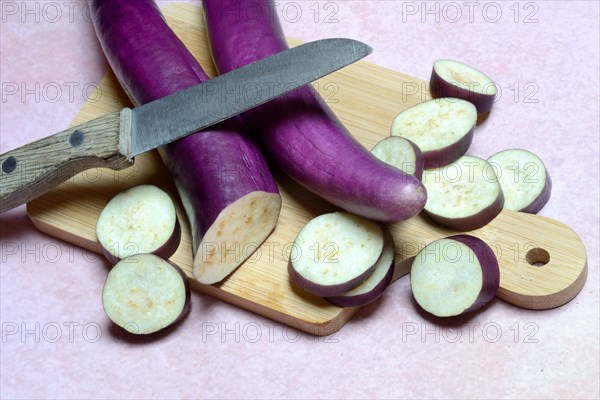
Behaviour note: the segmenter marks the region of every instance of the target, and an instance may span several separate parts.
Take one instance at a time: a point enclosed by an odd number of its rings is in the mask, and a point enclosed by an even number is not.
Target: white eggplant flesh
[[[428,198],[424,211],[431,220],[444,227],[461,231],[475,230],[489,223],[501,212],[504,202],[504,196],[499,182],[492,165],[480,158],[471,156],[464,156],[455,162],[445,167],[424,171],[423,182],[427,190]]]
[[[504,208],[510,210],[531,213],[537,213],[544,207],[550,198],[552,187],[552,182],[549,174],[542,160],[536,155],[530,151],[519,149],[509,149],[497,153],[486,160],[494,167],[504,194],[505,199]]]
[[[475,106],[469,102],[455,98],[441,98],[423,102],[407,109],[398,114],[393,121],[390,135],[403,137],[416,144],[424,155],[424,169],[438,168],[449,164],[455,161],[465,154],[471,145],[477,121],[477,112]]]
[[[341,307],[349,307],[364,306],[378,299],[385,291],[392,281],[394,269],[395,249],[394,241],[389,229],[384,228],[384,246],[381,254],[375,265],[375,269],[364,282],[352,289],[336,296],[328,297],[327,300]]]
[[[110,271],[105,282],[102,294],[102,304],[107,315],[114,323],[129,332],[135,334],[152,334],[171,326],[183,318],[189,308],[190,300],[190,291],[189,280],[183,271],[174,264],[155,255],[149,254],[138,254],[124,259],[115,265]]]
[[[380,141],[371,149],[371,153],[384,162],[420,179],[421,179],[424,167],[424,159],[421,151],[416,144],[405,138],[396,136],[390,136]]]
[[[382,252],[384,244],[383,230],[376,222],[345,212],[336,212],[318,216],[307,223],[301,230],[297,236],[291,251],[288,269],[291,281],[304,290],[314,295],[325,297],[336,296],[359,285],[373,272],[376,263]]]
[[[173,201],[167,193],[153,185],[138,185],[119,193],[110,200],[101,212],[96,225],[96,233],[104,254],[113,265],[121,259],[137,254],[146,253],[152,253],[164,258],[169,258],[178,248],[181,236],[181,230]]]
[[[493,299],[499,287],[500,274],[497,258],[489,246],[479,238],[468,235],[457,235],[435,241],[423,248],[415,257],[412,264],[410,276],[412,293],[419,306],[429,313],[439,317],[450,317],[477,310]]]
[[[481,114],[490,112],[496,100],[497,88],[494,82],[485,74],[479,70],[466,64],[453,60],[444,59],[435,61],[430,80],[430,90],[433,96],[437,98],[450,97],[459,98],[472,103]]]

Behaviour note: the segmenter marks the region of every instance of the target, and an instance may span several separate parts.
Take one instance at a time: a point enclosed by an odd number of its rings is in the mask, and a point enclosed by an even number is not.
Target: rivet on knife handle
[[[94,167],[108,167],[114,169],[121,169],[131,165],[133,161],[126,156],[128,152],[131,114],[131,109],[125,108],[42,139],[1,155],[0,156],[0,213],[27,202],[83,171]]]

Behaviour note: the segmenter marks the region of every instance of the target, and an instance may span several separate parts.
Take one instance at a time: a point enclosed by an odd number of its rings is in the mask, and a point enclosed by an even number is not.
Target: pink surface
[[[311,398],[334,397],[426,398],[599,398],[599,75],[599,3],[594,1],[508,2],[280,1],[278,11],[288,35],[306,40],[337,36],[354,37],[375,47],[371,62],[427,80],[434,59],[451,57],[482,68],[501,88],[502,94],[487,122],[478,129],[470,154],[486,157],[503,148],[520,147],[535,151],[546,163],[554,182],[553,197],[540,214],[563,222],[577,230],[587,247],[589,264],[588,281],[578,297],[563,307],[547,311],[525,311],[498,300],[463,324],[450,327],[438,326],[419,313],[412,302],[408,277],[397,282],[379,301],[361,310],[339,333],[327,338],[312,337],[206,296],[193,294],[191,315],[169,335],[149,343],[133,343],[114,331],[101,308],[100,296],[107,268],[100,257],[35,231],[22,206],[1,216],[1,398]],[[82,17],[83,4],[72,2],[1,2],[1,153],[67,127],[87,97],[86,90],[99,81],[108,68],[88,20]]]

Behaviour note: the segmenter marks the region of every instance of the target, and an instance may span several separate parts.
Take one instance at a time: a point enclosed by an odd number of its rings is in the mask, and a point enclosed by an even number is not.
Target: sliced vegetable
[[[310,84],[264,105],[253,109],[243,114],[244,119],[256,134],[266,152],[274,164],[303,186],[334,204],[352,213],[380,221],[398,221],[407,219],[421,212],[426,199],[426,193],[419,180],[380,161],[354,139]],[[224,73],[279,52],[288,48],[272,1],[240,0],[208,0],[203,2],[213,58],[220,73]],[[233,10],[253,9],[252,17],[245,17]]]
[[[488,158],[488,162],[496,169],[505,198],[504,208],[511,210],[532,213],[537,213],[543,208],[550,198],[551,194],[552,184],[550,177],[542,160],[536,155],[529,151],[520,149],[512,149],[499,152]]]
[[[307,223],[301,230],[297,236],[291,251],[288,269],[291,281],[309,293],[322,297],[335,296],[353,288],[361,283],[371,274],[382,252],[384,244],[383,231],[378,224],[361,217],[345,212],[337,212],[318,216]]]
[[[164,258],[169,258],[178,248],[181,236],[181,231],[173,202],[167,193],[152,185],[139,185],[126,190],[118,194],[109,201],[100,214],[96,227],[96,233],[104,254],[111,263],[115,264],[121,259],[138,253],[153,253]]]
[[[480,71],[472,67],[460,62],[452,60],[438,60],[434,63],[430,83],[430,90],[433,96],[437,98],[450,97],[462,99],[474,104],[478,113],[486,113],[490,111],[495,101],[497,89],[494,83],[490,78]]]
[[[105,312],[113,322],[131,333],[138,334],[149,334],[157,332],[172,325],[182,319],[189,308],[190,300],[190,290],[188,278],[179,267],[157,256],[149,254],[140,254],[125,258],[115,265],[110,271],[105,282],[102,294],[102,301]]]
[[[440,225],[451,229],[465,231],[479,228],[487,224],[501,212],[504,202],[504,197],[493,167],[486,161],[477,157],[469,156],[464,156],[446,167],[424,171],[423,180],[428,192],[428,199],[424,211],[429,218]]]
[[[281,205],[281,201],[276,184],[263,157],[254,141],[244,134],[243,124],[239,118],[234,118],[159,149],[160,155],[173,176],[191,226],[194,252],[193,273],[198,282],[209,284],[222,280],[251,255],[234,250],[264,241],[276,225]],[[143,104],[207,80],[208,76],[165,22],[156,5],[150,0],[123,1],[117,0],[92,0],[90,9],[98,38],[113,70],[125,90],[136,105]]]
[[[391,131],[391,136],[401,136],[415,143],[423,153],[426,169],[442,167],[455,161],[466,153],[471,144],[477,120],[477,113],[475,107],[469,102],[454,98],[443,98],[426,101],[409,108],[397,115],[392,124]]]
[[[416,144],[405,138],[394,136],[390,136],[380,141],[371,149],[371,153],[381,160],[421,180],[424,167],[424,159],[422,153]]]
[[[416,256],[412,264],[410,276],[412,293],[418,304],[426,311],[438,317],[450,317],[477,310],[494,298],[499,286],[499,266],[495,255],[489,246],[479,238],[468,235],[457,235],[435,241],[423,248]]]
[[[352,289],[336,296],[326,298],[334,304],[344,307],[364,306],[374,301],[382,295],[392,281],[394,270],[394,260],[395,248],[393,238],[388,229],[384,227],[384,244],[382,252],[375,265],[374,270],[364,282]]]

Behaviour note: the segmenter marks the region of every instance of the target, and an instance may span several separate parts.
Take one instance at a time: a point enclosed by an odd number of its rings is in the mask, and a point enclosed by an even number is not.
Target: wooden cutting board
[[[315,335],[328,335],[340,329],[358,309],[341,308],[291,287],[286,269],[290,246],[301,228],[309,219],[336,208],[308,192],[275,170],[283,201],[280,219],[275,230],[262,246],[235,272],[219,285],[201,285],[191,279],[194,289]],[[546,309],[559,306],[574,298],[583,286],[587,273],[585,248],[577,234],[567,226],[551,219],[528,214],[503,211],[491,224],[469,233],[486,241],[495,250],[501,269],[501,284],[497,296],[517,306],[533,309]],[[94,228],[101,210],[111,197],[129,187],[144,183],[154,184],[170,192],[174,198],[178,198],[171,179],[155,151],[136,157],[134,167],[120,171],[100,169],[86,171],[43,196],[29,203],[27,209],[32,222],[41,231],[87,249],[100,252]],[[368,148],[388,135],[392,119],[402,110],[428,98],[423,81],[365,62],[358,62],[313,84],[356,138]],[[397,245],[395,280],[409,272],[411,259],[419,250],[432,241],[456,233],[431,224],[425,217],[418,216],[410,220],[390,225]],[[200,9],[190,5],[174,4],[163,10],[168,22],[211,76],[215,74],[207,43]],[[112,73],[108,73],[73,121],[74,125],[131,105]],[[180,203],[178,209],[183,229],[183,238],[177,252],[171,257],[191,277],[192,252],[189,225]],[[291,40],[292,46],[299,43]]]

